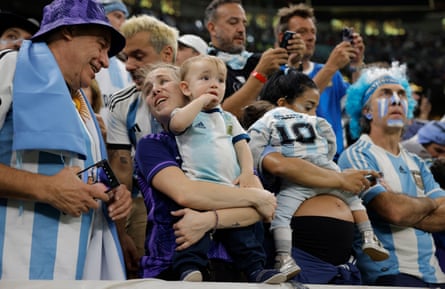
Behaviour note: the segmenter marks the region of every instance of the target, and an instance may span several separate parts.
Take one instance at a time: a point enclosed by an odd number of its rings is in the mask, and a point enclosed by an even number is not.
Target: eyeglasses
[[[98,183],[99,182],[103,183],[108,186],[108,190],[105,192],[107,193],[120,185],[120,183],[111,168],[111,167],[106,159],[104,159],[78,172],[77,174],[80,178],[85,177],[88,184]],[[83,175],[86,173],[86,176]]]

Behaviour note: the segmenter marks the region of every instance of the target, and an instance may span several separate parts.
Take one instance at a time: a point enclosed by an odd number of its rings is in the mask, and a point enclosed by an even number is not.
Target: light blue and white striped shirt
[[[5,56],[0,60],[0,97],[2,101],[0,112],[0,163],[16,168],[45,175],[54,175],[67,166],[87,167],[105,157],[105,147],[100,135],[97,123],[90,107],[91,118],[84,123],[75,109],[63,79],[45,43],[33,44],[29,41],[25,41],[19,56],[15,52]],[[0,279],[125,279],[124,263],[115,225],[107,215],[105,204],[78,217],[74,217],[64,214],[49,204],[33,201],[0,198]],[[32,69],[24,63],[19,69],[20,59],[27,56],[32,58],[31,66],[37,63],[44,64],[35,67],[43,67],[43,71]],[[64,90],[53,89],[52,85],[61,81]],[[66,141],[73,138],[77,143],[75,147]],[[38,86],[39,81],[45,82],[46,86]],[[65,134],[66,138],[60,141],[59,136]],[[40,87],[43,91],[37,91],[35,87]],[[67,146],[59,149],[53,146]],[[22,149],[13,149],[13,145],[17,147]],[[17,71],[19,76],[13,77]],[[47,128],[61,128],[53,130]]]
[[[358,265],[365,281],[373,281],[380,276],[403,273],[415,276],[429,283],[445,283],[445,275],[440,268],[435,253],[435,247],[432,234],[412,227],[403,227],[390,224],[374,212],[367,210],[376,234],[385,247],[390,253],[390,257],[384,261],[376,262],[372,261],[361,249],[362,240],[358,235],[353,246],[358,258]],[[374,144],[368,135],[362,135],[358,141],[352,145],[341,154],[338,164],[343,169],[351,168],[360,169],[369,169],[382,172],[384,181],[390,186],[393,191],[398,192],[414,197],[427,197],[432,198],[445,197],[445,193],[435,181],[425,162],[415,155],[408,152],[400,146],[400,155],[394,155]],[[378,195],[386,190],[382,185],[378,184],[363,193],[362,199],[365,205]]]

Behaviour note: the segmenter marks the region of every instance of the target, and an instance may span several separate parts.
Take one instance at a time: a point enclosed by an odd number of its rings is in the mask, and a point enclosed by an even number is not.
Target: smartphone
[[[352,45],[353,37],[353,32],[352,28],[346,27],[345,26],[342,30],[341,35],[342,33],[342,41],[346,41],[351,43]]]
[[[280,47],[285,48],[288,46],[288,42],[290,38],[291,39],[296,32],[290,31],[285,31],[282,39],[280,43]]]
[[[377,182],[376,178],[372,175],[370,174],[368,175],[366,175],[365,178],[370,182],[371,186],[374,186]]]
[[[92,177],[91,178],[92,183],[101,182],[108,186],[108,190],[105,192],[108,192],[120,185],[120,183],[111,168],[111,167],[106,159],[104,159],[78,172],[77,175],[81,178],[84,172],[88,171],[88,178]],[[106,178],[102,182],[101,178]]]
[[[371,184],[371,186],[375,186],[373,185],[377,184],[377,180],[376,177],[371,174],[367,174],[369,175],[365,175],[365,177]],[[382,172],[378,172],[380,178],[383,177],[383,173]]]

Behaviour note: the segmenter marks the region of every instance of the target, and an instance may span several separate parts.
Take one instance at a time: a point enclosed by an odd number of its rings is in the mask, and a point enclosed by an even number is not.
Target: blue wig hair
[[[397,62],[393,62],[390,68],[375,67],[371,67],[363,69],[358,80],[348,88],[345,109],[350,118],[349,126],[350,134],[353,139],[358,139],[363,130],[359,122],[363,116],[362,111],[370,97],[379,86],[390,83],[399,83],[405,90],[408,102],[408,109],[407,118],[409,119],[413,117],[413,112],[416,102],[412,97],[411,89],[406,74],[406,64],[401,65]]]

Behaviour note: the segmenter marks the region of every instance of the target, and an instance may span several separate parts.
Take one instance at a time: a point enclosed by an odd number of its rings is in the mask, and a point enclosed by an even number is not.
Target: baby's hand
[[[262,184],[260,180],[256,175],[252,174],[241,174],[234,182],[235,185],[239,185],[241,187],[251,187],[263,189],[263,188]]]
[[[204,109],[210,109],[215,107],[219,104],[220,100],[218,96],[213,94],[207,93],[206,93],[198,97],[202,100],[203,108]]]

